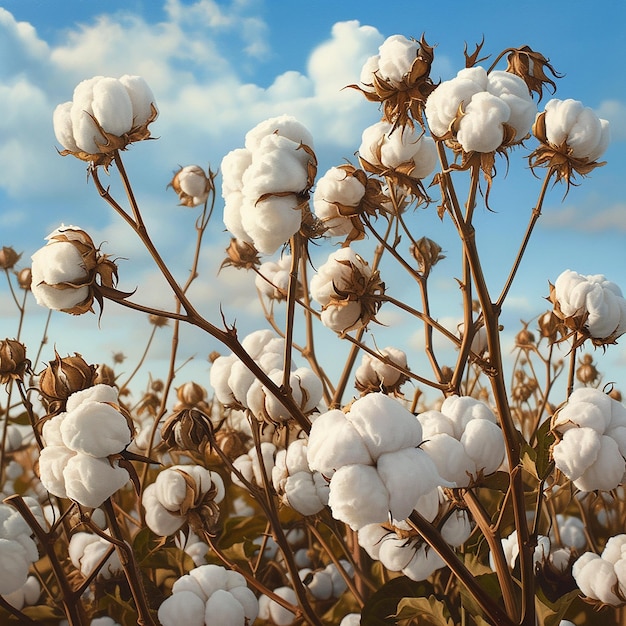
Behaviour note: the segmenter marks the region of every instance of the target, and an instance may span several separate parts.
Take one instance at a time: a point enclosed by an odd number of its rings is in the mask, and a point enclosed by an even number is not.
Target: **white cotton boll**
[[[266,596],[259,597],[259,609],[258,618],[265,620],[270,620],[276,626],[289,626],[295,622],[295,615],[290,611]],[[293,605],[297,606],[297,598],[295,593],[291,587],[284,586],[274,590],[274,593]]]
[[[230,387],[228,382],[233,365],[240,360],[233,354],[230,355],[220,356],[212,363],[209,373],[209,382],[214,391],[216,397],[221,404],[228,405],[233,404],[236,400]]]
[[[378,458],[377,465],[378,473],[389,494],[389,512],[394,519],[402,520],[409,516],[421,496],[431,491],[443,481],[429,455],[424,451],[418,448],[408,448],[383,454]]]
[[[368,58],[362,67],[359,80],[362,86],[373,88],[365,90],[372,93],[375,80],[375,75],[378,71],[379,67],[379,60],[380,56],[378,54],[368,57]]]
[[[111,403],[116,404],[118,401],[118,392],[116,388],[105,384],[97,384],[93,386],[73,393],[68,397],[66,405],[66,411],[69,412],[77,408],[82,404],[86,402],[94,402]]]
[[[370,387],[393,387],[399,380],[402,375],[401,371],[392,365],[385,363],[378,358],[368,353],[364,353],[361,364],[357,369],[355,373],[355,378],[358,384],[365,388]],[[400,367],[406,369],[407,367],[407,360],[406,353],[399,349],[392,347],[387,347],[379,351],[380,355]]]
[[[475,462],[477,472],[482,471],[484,475],[489,475],[496,471],[500,466],[504,460],[505,450],[504,440],[502,432],[499,426],[488,420],[474,419],[467,424],[460,441],[465,449],[466,454]]]
[[[600,439],[600,446],[596,460],[590,465],[580,477],[573,481],[575,486],[582,491],[609,490],[613,489],[621,483],[626,468],[626,464],[615,441],[609,437],[603,435]]]
[[[457,135],[457,139],[466,152],[474,152],[486,153],[496,150],[502,143],[504,136],[503,124],[510,118],[510,108],[503,100],[486,92],[481,92],[474,95],[465,108],[465,113],[461,118]]]
[[[50,445],[41,450],[39,458],[39,474],[41,482],[47,491],[56,496],[64,498],[68,497],[65,482],[64,471],[70,459],[74,457],[76,453],[63,446],[54,445]]]
[[[155,484],[150,484],[144,490],[142,496],[142,504],[145,510],[145,518],[147,526],[156,534],[162,536],[168,536],[173,534],[180,529],[184,522],[184,518],[171,512],[162,505],[157,496],[157,489]]]
[[[108,459],[96,458],[85,454],[77,453],[69,459],[63,472],[67,497],[85,506],[96,508],[128,482],[130,476],[127,470],[119,466],[116,462],[112,464]]]
[[[250,165],[252,161],[252,153],[248,150],[244,148],[238,148],[231,151],[223,157],[220,166],[220,171],[222,175],[222,192],[224,198],[232,192],[236,191],[240,192],[244,189],[242,179],[245,171]]]
[[[440,476],[444,479],[453,483],[458,487],[468,486],[472,477],[477,475],[476,465],[466,452],[460,441],[445,433],[441,433],[428,436],[420,447],[423,451],[427,453],[434,463]]]
[[[414,581],[420,581],[425,580],[438,569],[445,567],[445,563],[433,548],[423,543],[416,551],[413,557],[407,566],[403,568],[402,573]]]
[[[97,457],[104,457],[121,452],[131,441],[131,432],[126,418],[117,410],[110,405],[102,402],[85,402],[66,414],[60,428],[64,444],[71,450]]]
[[[277,261],[268,261],[262,264],[258,269],[258,273],[255,277],[255,285],[259,292],[268,298],[274,300],[285,300],[287,295],[290,278],[291,265],[292,259],[291,255],[284,255]]]
[[[506,122],[516,130],[514,141],[522,141],[529,133],[537,112],[537,107],[524,80],[518,76],[510,72],[496,70],[489,74],[487,90],[502,99],[510,107],[510,116]]]
[[[621,535],[616,535],[609,538],[601,555],[603,559],[611,563],[616,564],[621,559],[626,558],[626,534],[619,534]]]
[[[273,254],[299,230],[302,218],[302,213],[297,196],[293,193],[286,196],[273,196],[255,203],[245,198],[241,208],[241,221],[243,227],[259,252],[263,254]]]
[[[433,135],[440,137],[444,135],[450,130],[450,126],[456,117],[461,104],[467,105],[475,94],[486,89],[488,81],[486,72],[482,66],[468,69],[461,70],[454,79],[441,83],[429,96],[426,103],[425,112],[429,127]]]
[[[224,196],[223,222],[230,234],[237,240],[248,243],[252,243],[252,239],[248,234],[242,224],[242,217],[241,213],[244,202],[244,197],[241,191],[233,191]]]
[[[360,158],[373,165],[378,166],[382,165],[379,154],[381,146],[387,133],[391,130],[392,126],[388,122],[380,121],[362,130],[362,134],[361,143],[358,152]]]
[[[215,623],[221,626],[240,626],[246,623],[246,618],[243,607],[232,594],[224,590],[218,589],[208,599],[205,606],[205,623]]]
[[[186,626],[205,626],[205,602],[195,594],[189,591],[179,591],[166,599],[160,606],[158,612],[158,618],[162,626],[179,626],[183,624]]]
[[[258,615],[258,600],[253,592],[245,586],[245,582],[238,586],[231,586],[228,590],[231,595],[238,601],[243,608],[244,614],[248,624],[252,624]]]
[[[109,77],[104,77],[93,85],[92,111],[102,130],[119,137],[131,130],[133,123],[133,111],[131,99],[125,87],[119,80]]]
[[[309,569],[299,570],[299,576],[314,597],[319,600],[327,600],[333,597],[333,589],[331,575],[322,570],[314,572]]]
[[[247,396],[251,388],[257,381],[255,376],[245,364],[236,358],[232,364],[228,381],[228,386],[231,391],[233,398],[243,406],[248,408]]]
[[[426,177],[432,172],[437,161],[437,153],[435,144],[432,138],[425,136],[421,130],[417,128],[402,127],[393,131],[389,130],[381,139],[380,146],[380,161],[383,166],[394,169],[404,164],[412,163],[414,167],[410,172],[411,177],[417,179]]]
[[[454,423],[445,415],[439,411],[432,409],[421,413],[417,416],[418,420],[422,426],[423,439],[426,440],[437,434],[447,434],[454,438],[455,432]]]
[[[599,434],[604,434],[611,421],[611,403],[614,402],[608,395],[597,389],[584,387],[575,390],[570,396],[566,405],[561,408],[553,418],[552,427],[562,433],[574,427],[583,427],[590,428]]]
[[[577,572],[572,571],[574,577],[578,586],[583,593],[592,599],[596,599],[606,604],[617,606],[623,602],[612,591],[618,583],[613,564],[599,557],[590,560]]]
[[[553,457],[557,468],[561,471],[571,480],[575,480],[581,477],[587,469],[597,458],[601,448],[601,437],[597,432],[590,428],[574,428],[565,432],[561,440],[553,449]]]
[[[86,578],[92,573],[112,546],[112,544],[100,537],[87,533],[77,533],[70,538],[69,551],[70,558],[75,567],[79,569]],[[99,571],[98,577],[107,580],[122,573],[123,569],[117,552],[115,549]],[[78,545],[72,546],[75,541]]]
[[[345,333],[363,326],[361,319],[362,309],[360,302],[356,301],[343,301],[340,306],[330,306],[321,312],[320,320],[324,326],[338,333]]]
[[[324,234],[330,237],[336,237],[348,235],[353,228],[352,220],[339,212],[341,207],[352,207],[356,211],[365,193],[365,186],[355,177],[347,174],[345,170],[334,166],[321,178],[317,182],[313,198],[313,208],[316,216],[322,222],[325,229]]]
[[[28,576],[28,572],[31,562],[27,557],[26,551],[22,545],[16,541],[4,538],[0,538],[0,594],[4,595],[12,593],[20,589],[25,583]]]
[[[457,509],[450,515],[442,527],[441,532],[443,539],[450,545],[454,547],[461,546],[468,539],[471,534],[473,527],[469,517],[466,511]]]
[[[419,45],[416,41],[408,39],[401,35],[394,35],[387,38],[379,48],[379,54],[378,65],[380,77],[396,86],[401,86],[404,76],[409,73],[414,62],[419,52]]]
[[[301,193],[308,185],[308,165],[310,158],[306,151],[300,148],[299,144],[279,135],[274,134],[264,137],[260,142],[258,148],[252,155],[252,162],[243,174],[242,179],[244,196],[254,203],[264,195],[288,192]]]
[[[393,533],[382,540],[379,551],[378,559],[388,570],[396,572],[400,571],[407,567],[415,555],[415,546],[414,542],[408,542],[406,538],[399,538]]]
[[[259,329],[261,330],[254,331],[245,336],[242,341],[242,346],[246,352],[250,355],[250,357],[256,360],[270,347],[274,351],[276,348],[274,343],[270,344],[274,340],[282,341],[282,338],[276,336],[276,335],[271,329]]]
[[[585,547],[587,541],[584,530],[584,523],[579,518],[572,516],[566,516],[561,514],[557,514],[556,521],[558,525],[559,537],[562,545],[578,551]],[[552,541],[555,543],[556,539],[553,529],[550,535]]]
[[[371,523],[378,523],[385,522],[389,515],[389,494],[377,471],[374,467],[363,465],[348,465],[338,469],[334,474],[330,482],[329,505],[335,518],[346,523],[354,530]]]
[[[62,145],[64,149],[74,152],[80,151],[74,139],[71,115],[72,102],[70,101],[58,105],[53,112],[53,124],[55,136],[58,142]]]
[[[132,126],[135,127],[143,125],[154,115],[153,108],[156,108],[154,95],[151,89],[143,77],[134,75],[124,75],[120,77],[119,81],[125,88],[130,98],[132,106]]]
[[[493,412],[487,404],[470,396],[450,396],[443,401],[440,410],[454,423],[454,431],[456,439],[460,439],[468,423],[474,419],[483,419],[496,423],[497,421]]]
[[[301,143],[313,149],[313,137],[306,127],[293,116],[283,115],[282,116],[274,117],[261,122],[247,133],[245,137],[245,148],[252,152],[258,149],[264,137],[275,134],[289,139],[297,144]]]
[[[380,550],[385,541],[385,537],[390,536],[395,536],[395,534],[384,528],[379,524],[375,523],[363,526],[358,531],[357,539],[359,544],[368,554],[373,560],[379,560]]]
[[[63,440],[61,434],[60,427],[67,413],[63,412],[44,422],[42,430],[42,435],[46,446],[64,446]]]
[[[104,77],[97,76],[90,79],[85,80],[78,84],[75,89],[73,94],[72,107],[70,112],[72,123],[75,142],[79,150],[92,154],[100,152],[99,145],[103,145],[107,142],[98,130],[94,121],[91,116],[93,113],[92,105],[93,99],[93,90],[96,84]]]
[[[3,594],[3,598],[12,606],[21,611],[25,605],[31,606],[37,602],[41,594],[41,587],[38,580],[35,576],[29,576],[23,586],[9,594]]]
[[[351,406],[347,418],[361,437],[370,454],[371,458],[375,460],[383,453],[396,451],[405,448],[416,447],[422,443],[422,432],[421,425],[415,416],[396,399],[381,393],[371,393],[355,401]]]
[[[330,478],[337,469],[345,465],[359,464],[370,465],[374,463],[367,448],[361,437],[351,422],[346,419],[346,415],[340,409],[334,409],[320,415],[313,421],[309,437],[307,451],[307,457],[310,468],[319,472],[326,477]]]

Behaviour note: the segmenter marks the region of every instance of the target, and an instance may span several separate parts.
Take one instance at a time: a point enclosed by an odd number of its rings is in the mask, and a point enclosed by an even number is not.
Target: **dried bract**
[[[12,247],[3,246],[0,250],[0,269],[4,270],[8,270],[13,268],[22,256],[21,253],[17,253]]]
[[[445,258],[445,255],[441,254],[442,248],[434,241],[426,237],[421,237],[415,244],[410,246],[410,252],[417,262],[420,273],[425,277],[429,275],[432,268],[441,260]]]
[[[514,74],[522,78],[527,85],[530,91],[536,92],[541,100],[543,93],[543,88],[548,85],[553,94],[556,90],[556,83],[547,75],[545,70],[547,70],[556,78],[562,77],[542,54],[533,50],[528,46],[523,46],[512,51],[508,54],[507,59],[508,65],[506,71]]]
[[[236,238],[232,238],[230,244],[226,250],[227,254],[227,258],[221,264],[220,269],[227,267],[234,267],[238,269],[244,269],[248,270],[261,265],[259,254],[253,244]]]
[[[50,412],[60,409],[62,410],[68,397],[78,391],[91,387],[95,384],[96,370],[95,365],[89,365],[79,353],[62,358],[55,351],[55,360],[50,362],[45,370],[39,374],[39,388],[42,399],[48,406]]]

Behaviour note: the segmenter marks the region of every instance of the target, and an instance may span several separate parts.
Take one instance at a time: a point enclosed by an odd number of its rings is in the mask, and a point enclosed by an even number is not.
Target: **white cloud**
[[[587,207],[581,207],[568,205],[561,209],[546,211],[542,214],[541,224],[544,228],[557,229],[572,229],[580,232],[597,233],[609,231],[626,232],[626,202],[617,202],[604,209],[591,209]]]

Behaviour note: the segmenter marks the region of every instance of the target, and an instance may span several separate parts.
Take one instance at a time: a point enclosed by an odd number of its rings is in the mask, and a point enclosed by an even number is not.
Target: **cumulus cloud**
[[[597,233],[609,231],[626,232],[626,202],[617,202],[605,208],[593,208],[568,205],[560,209],[547,211],[542,216],[541,226],[545,228],[561,230],[566,229],[572,229],[580,232]]]

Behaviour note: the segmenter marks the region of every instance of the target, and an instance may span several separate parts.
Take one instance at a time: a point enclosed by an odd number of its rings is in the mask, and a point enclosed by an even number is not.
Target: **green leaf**
[[[251,542],[254,541],[266,532],[267,524],[267,518],[259,515],[252,517],[233,517],[229,518],[224,521],[222,533],[220,534],[219,541],[220,547],[225,548],[247,541]]]
[[[429,597],[434,591],[432,584],[426,581],[417,583],[405,576],[399,576],[386,583],[371,596],[365,604],[361,612],[361,626],[388,626],[392,617],[397,611],[398,604],[405,598]]]
[[[397,620],[404,619],[419,618],[418,624],[434,626],[454,626],[453,621],[446,615],[447,611],[444,603],[431,595],[429,598],[422,597],[418,598],[403,598],[398,604],[398,608],[397,612],[394,616]]]

